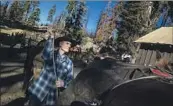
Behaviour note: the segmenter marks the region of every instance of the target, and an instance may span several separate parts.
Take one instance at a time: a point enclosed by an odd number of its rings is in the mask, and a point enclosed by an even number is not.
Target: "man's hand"
[[[56,81],[56,87],[64,87],[64,81],[63,80],[60,80]]]

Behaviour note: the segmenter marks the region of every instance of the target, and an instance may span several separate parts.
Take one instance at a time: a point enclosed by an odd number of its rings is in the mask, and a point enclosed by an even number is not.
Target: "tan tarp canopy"
[[[162,27],[158,29],[140,38],[133,42],[144,43],[154,43],[165,44],[169,44],[173,45],[173,27]]]

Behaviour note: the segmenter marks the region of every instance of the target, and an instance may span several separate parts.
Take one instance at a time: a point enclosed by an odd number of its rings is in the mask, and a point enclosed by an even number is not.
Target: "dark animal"
[[[108,94],[102,98],[103,103],[102,104],[101,106],[173,106],[172,97],[173,99],[173,85],[167,83],[161,82],[158,80],[159,78],[155,76],[149,76],[151,77],[146,77],[133,80],[129,81],[126,82],[114,87],[112,90],[110,90]]]
[[[149,69],[145,67],[128,64],[125,64],[116,62],[116,60],[109,58],[105,58],[107,59],[100,60],[96,60],[90,64],[89,64],[87,68],[83,70],[77,75],[76,79],[72,81],[68,88],[63,91],[60,95],[58,102],[59,105],[69,105],[74,101],[80,101],[82,102],[91,101],[95,99],[99,99],[103,97],[101,96],[108,93],[109,89],[110,89],[116,85],[128,80],[141,77],[146,76],[142,71],[137,71],[139,70],[143,70],[143,72],[147,72]]]

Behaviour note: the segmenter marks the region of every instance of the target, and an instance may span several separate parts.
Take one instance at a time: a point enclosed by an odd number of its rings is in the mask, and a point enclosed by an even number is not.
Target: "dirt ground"
[[[1,106],[11,106],[13,103],[13,105],[14,106],[14,104],[19,103],[17,104],[21,104],[20,106],[22,106],[22,102],[23,101],[24,103],[24,91],[22,91],[23,77],[23,68],[19,68],[18,70],[18,68],[15,70],[16,67],[14,67],[12,72],[9,67],[9,71],[7,68],[3,69],[1,69],[1,97],[0,102]]]

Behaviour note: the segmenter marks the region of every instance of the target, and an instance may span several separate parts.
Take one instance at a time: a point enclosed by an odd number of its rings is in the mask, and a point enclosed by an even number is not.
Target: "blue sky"
[[[107,1],[87,1],[86,4],[88,8],[88,19],[87,30],[90,32],[94,32],[96,29],[97,23],[102,10],[105,9],[106,5],[107,7]],[[48,13],[51,7],[55,4],[56,4],[56,12],[55,16],[59,16],[64,9],[65,11],[66,4],[67,6],[67,1],[41,1],[40,4],[41,13],[40,16],[40,23],[47,23],[47,21]]]

